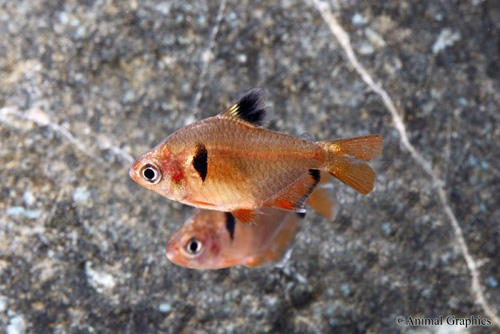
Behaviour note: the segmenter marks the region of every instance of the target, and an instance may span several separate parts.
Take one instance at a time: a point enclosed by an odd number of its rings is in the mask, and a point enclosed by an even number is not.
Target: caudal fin
[[[365,162],[350,156],[336,156],[332,167],[329,172],[335,177],[344,183],[350,186],[364,195],[365,195],[371,192],[374,186],[375,177],[375,173],[369,165]]]
[[[380,135],[370,135],[372,136],[355,137],[357,138],[339,139],[320,143],[329,148],[329,150],[336,155],[349,155],[361,160],[368,162],[381,153],[383,148],[383,143],[382,139]]]
[[[368,136],[346,139],[342,139],[325,142],[318,142],[319,145],[329,152],[329,160],[326,167],[329,173],[344,183],[350,186],[365,195],[372,191],[375,179],[375,173],[370,166],[366,163],[382,152],[383,142],[379,135]]]

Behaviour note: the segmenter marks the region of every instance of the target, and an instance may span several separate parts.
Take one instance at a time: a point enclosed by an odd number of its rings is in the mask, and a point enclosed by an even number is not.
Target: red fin
[[[321,181],[315,189],[311,194],[307,202],[307,204],[313,208],[316,211],[331,221],[334,221],[338,213],[340,206],[335,196],[332,183],[333,177],[325,172],[321,172]]]
[[[367,163],[350,156],[339,155],[334,157],[333,162],[329,168],[329,173],[344,183],[350,186],[361,193],[365,195],[371,192],[374,186],[375,177],[375,173]]]
[[[254,222],[255,220],[255,212],[254,210],[242,209],[237,209],[239,210],[232,211],[231,214],[237,219],[244,224],[249,224]]]
[[[369,161],[382,152],[383,144],[382,139],[380,135],[370,135],[372,136],[367,136],[345,139],[341,139],[330,141],[323,142],[319,142],[319,144],[331,152],[336,155],[349,155],[361,160],[365,161]]]
[[[303,208],[306,201],[311,193],[319,182],[320,180],[320,171],[318,170],[311,169],[296,181],[284,189],[273,198],[262,205],[269,207],[275,207],[287,210],[305,212]]]

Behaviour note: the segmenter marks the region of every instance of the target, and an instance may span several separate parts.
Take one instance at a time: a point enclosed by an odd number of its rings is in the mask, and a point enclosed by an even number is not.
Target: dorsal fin
[[[224,117],[229,117],[236,118],[249,123],[255,126],[259,126],[264,124],[266,116],[265,101],[265,91],[260,88],[254,88],[242,97],[233,105],[225,111],[219,114],[219,116]]]

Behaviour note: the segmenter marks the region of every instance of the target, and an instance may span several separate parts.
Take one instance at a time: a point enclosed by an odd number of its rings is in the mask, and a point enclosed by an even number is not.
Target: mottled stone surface
[[[453,230],[431,180],[402,147],[391,117],[378,95],[372,93],[354,70],[316,8],[308,1],[227,1],[216,37],[210,44],[220,3],[216,1],[51,1],[3,1],[0,10],[0,333],[13,333],[364,333],[433,333],[437,328],[399,327],[394,320],[398,315],[435,317],[442,315],[487,317],[471,292],[471,276]],[[142,188],[127,177],[131,156],[138,156],[180,126],[220,112],[243,93],[256,86],[265,87],[274,117],[268,128],[295,135],[307,132],[320,139],[380,133],[385,140],[384,154],[373,163],[378,173],[375,191],[364,197],[336,181],[343,212],[334,224],[311,212],[301,227],[291,259],[284,268],[235,268],[202,272],[171,265],[163,254],[169,237],[192,211]],[[445,190],[471,255],[479,267],[481,288],[494,313],[500,314],[500,208],[500,2],[495,0],[443,1],[356,1],[332,2],[331,8],[348,35],[363,64],[394,100],[405,122],[411,142],[445,183]],[[462,332],[481,333],[499,332],[499,327],[475,327]]]

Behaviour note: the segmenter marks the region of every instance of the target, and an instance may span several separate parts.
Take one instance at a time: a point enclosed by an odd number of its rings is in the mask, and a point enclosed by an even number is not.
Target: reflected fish
[[[298,225],[304,214],[272,208],[262,208],[262,214],[257,215],[255,225],[246,225],[235,219],[231,213],[202,209],[195,209],[194,213],[185,223],[170,239],[166,248],[166,256],[172,262],[181,266],[197,269],[218,269],[233,266],[242,265],[250,267],[258,267],[268,265],[275,265],[285,257],[291,249],[291,244],[298,229]],[[321,172],[321,181],[309,198],[307,204],[333,222],[339,210],[339,206],[334,193],[330,175]]]
[[[325,171],[363,194],[368,194],[374,187],[375,173],[367,162],[381,153],[383,144],[380,135],[325,141],[310,141],[259,128],[266,116],[263,90],[258,88],[250,91],[228,109],[220,114],[189,125],[176,131],[155,147],[138,158],[132,165],[129,172],[130,177],[141,185],[169,199],[200,208],[229,212],[243,223],[253,222],[260,207],[279,208],[303,213],[306,200],[319,181],[319,171]]]

